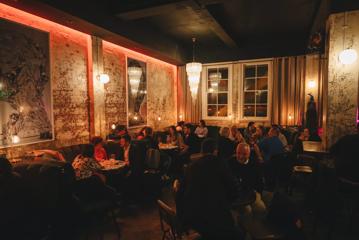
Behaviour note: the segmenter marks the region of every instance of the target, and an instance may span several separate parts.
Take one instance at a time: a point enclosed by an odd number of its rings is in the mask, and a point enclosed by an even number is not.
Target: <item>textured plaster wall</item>
[[[146,56],[132,52],[120,47],[114,45],[110,43],[104,42],[104,49],[103,53],[104,59],[104,69],[109,74],[111,81],[105,88],[105,93],[106,101],[105,108],[106,122],[108,129],[113,122],[118,122],[122,124],[127,124],[127,109],[126,86],[126,58],[128,57],[146,62],[147,74],[147,125],[159,129],[175,124],[177,120],[177,86],[176,82],[177,76],[177,67]],[[157,117],[161,118],[160,122]]]
[[[329,40],[328,91],[327,129],[328,138],[327,139],[328,146],[330,146],[338,140],[341,136],[355,132],[356,117],[356,113],[358,105],[358,80],[359,64],[358,60],[351,65],[344,65],[340,63],[338,58],[339,54],[343,49],[343,31],[342,27],[344,20],[344,13],[338,13],[330,16],[328,24],[329,24]],[[351,12],[347,12],[347,25],[344,46],[354,48],[359,54],[359,30],[358,26],[359,20],[359,11],[355,11]]]

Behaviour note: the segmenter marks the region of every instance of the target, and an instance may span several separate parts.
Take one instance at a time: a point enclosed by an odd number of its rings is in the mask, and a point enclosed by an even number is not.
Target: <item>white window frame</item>
[[[212,65],[212,64],[207,66],[205,65],[203,66],[202,75],[202,82],[201,80],[202,88],[202,118],[206,120],[231,120],[232,114],[232,86],[233,68],[233,64],[224,64]],[[217,69],[219,68],[227,68],[228,70],[228,89],[227,110],[227,116],[225,117],[212,116],[208,116],[207,103],[207,92],[208,70],[211,69]]]
[[[270,121],[271,119],[272,96],[272,81],[273,77],[272,68],[272,61],[255,61],[251,62],[242,62],[241,70],[239,76],[240,76],[239,83],[239,105],[238,103],[239,110],[238,108],[239,116],[240,120],[251,121]],[[268,65],[268,91],[267,112],[267,116],[265,117],[245,117],[244,114],[244,70],[245,66],[252,66],[255,65]]]

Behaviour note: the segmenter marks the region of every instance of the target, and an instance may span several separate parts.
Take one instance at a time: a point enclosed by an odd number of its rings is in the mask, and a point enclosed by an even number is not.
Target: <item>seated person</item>
[[[265,206],[261,198],[260,192],[262,192],[264,185],[262,179],[262,175],[260,170],[254,159],[251,159],[251,150],[249,145],[245,143],[239,143],[236,149],[236,155],[229,159],[228,163],[231,170],[232,174],[237,180],[240,186],[240,193],[245,194],[250,191],[256,191],[256,201],[249,207],[245,209],[246,213],[245,214],[251,213],[253,208],[254,211],[264,213],[265,211]]]
[[[24,200],[31,196],[31,192],[27,192],[26,184],[23,180],[20,175],[13,171],[13,168],[10,162],[6,158],[0,157],[0,218],[1,234],[3,239],[26,239],[25,236],[17,236],[21,234],[21,230],[22,226],[28,225],[27,211],[29,210],[29,204],[24,204]]]
[[[144,132],[146,127],[144,127],[140,129],[141,130],[137,132],[136,135],[136,139],[139,140],[143,140],[144,136]]]
[[[91,200],[97,199],[101,197],[104,197],[111,200],[114,196],[113,190],[106,185],[106,178],[101,172],[102,167],[94,158],[95,147],[91,143],[84,146],[82,153],[77,156],[76,157],[73,162],[72,165],[75,171],[77,183],[76,184],[76,192],[86,199]]]
[[[257,133],[256,132],[256,127],[255,122],[249,122],[246,129],[244,131],[244,137],[247,143],[249,143],[252,139],[253,134]]]
[[[97,136],[96,136],[91,139],[91,143],[93,144],[94,148],[94,156],[97,161],[109,160],[108,159],[107,153],[103,146],[103,139],[101,137]]]
[[[237,190],[236,182],[230,173],[224,161],[218,161],[217,157],[211,153],[215,147],[215,141],[211,139],[205,139],[202,144],[202,149],[209,153],[203,155],[201,158],[191,163],[187,168],[185,172],[184,180],[177,185],[177,214],[184,225],[192,228],[199,232],[204,239],[241,239],[242,235],[236,230],[230,210],[231,206],[231,201],[236,198]]]
[[[128,134],[127,127],[124,125],[116,125],[116,127],[111,134],[108,135],[108,139],[113,140],[119,140],[123,135]]]
[[[121,150],[119,158],[119,160],[121,160],[125,162],[127,166],[130,166],[130,156],[131,154],[132,156],[133,152],[130,153],[131,145],[131,137],[129,135],[125,135],[121,137],[120,142]]]
[[[285,151],[289,151],[290,150],[287,139],[284,134],[282,134],[280,127],[277,125],[272,125],[272,127],[277,128],[279,133],[278,136],[278,137],[282,143],[283,147]]]
[[[169,135],[167,137],[167,143],[170,144],[175,145],[173,146],[178,146],[179,148],[183,148],[184,144],[183,139],[180,133],[177,132],[175,126],[170,126],[169,129]]]
[[[143,130],[144,135],[143,140],[146,141],[146,144],[148,148],[151,148],[158,149],[158,144],[157,140],[154,139],[153,134],[153,129],[150,127],[145,127],[144,132]]]
[[[359,160],[358,162],[359,156],[359,123],[357,123],[356,129],[358,133],[354,134],[346,135],[339,139],[334,145],[330,147],[330,152],[335,158],[334,162],[337,176],[344,179],[358,184],[359,182]]]
[[[195,135],[197,135],[197,137],[202,138],[206,138],[208,134],[208,130],[207,128],[204,120],[200,120],[200,124],[199,125],[196,129],[195,131]]]
[[[235,150],[235,142],[229,139],[230,131],[231,130],[227,127],[222,127],[220,131],[220,136],[218,139],[218,158],[224,160],[228,159],[230,157],[234,154]]]
[[[243,136],[236,125],[233,125],[230,130],[230,134],[229,138],[230,140],[235,142],[238,143],[244,143],[246,142]]]
[[[184,133],[184,140],[183,149],[181,150],[181,154],[186,154],[191,155],[191,154],[199,152],[198,146],[198,142],[195,134],[193,134],[193,129],[191,124],[185,124],[183,129]]]
[[[62,154],[60,152],[53,150],[48,149],[44,149],[42,150],[34,150],[30,152],[29,153],[29,157],[33,157],[33,160],[57,160],[63,162],[65,162],[66,161]]]
[[[258,144],[260,150],[262,154],[262,158],[264,162],[265,163],[269,161],[273,156],[280,154],[284,152],[284,148],[282,143],[279,138],[279,129],[275,127],[272,127],[268,133],[268,137]]]

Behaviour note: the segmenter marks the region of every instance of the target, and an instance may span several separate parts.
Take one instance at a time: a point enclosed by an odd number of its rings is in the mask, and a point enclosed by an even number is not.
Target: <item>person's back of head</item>
[[[213,154],[216,149],[216,143],[214,139],[210,138],[205,138],[207,139],[204,139],[201,145],[201,153],[206,153]]]
[[[272,127],[269,132],[269,137],[272,137],[277,136],[278,137],[280,132],[279,128],[275,127],[272,126]]]
[[[193,126],[189,123],[188,123],[184,125],[185,129],[187,129],[187,134],[189,134],[193,133]]]
[[[251,121],[250,121],[247,126],[247,128],[249,128],[253,126],[254,124],[255,126],[255,122]]]
[[[83,147],[81,155],[84,157],[92,158],[94,155],[94,145],[92,144],[85,144],[87,145],[83,145],[85,146]]]
[[[205,127],[206,127],[206,124],[204,120],[202,120],[204,119],[200,120],[200,126]]]
[[[220,130],[220,135],[221,137],[228,138],[230,134],[230,129],[227,127],[222,127]]]
[[[12,166],[8,159],[3,157],[1,157],[0,160],[0,176],[6,176],[11,175],[12,171]]]
[[[145,137],[151,137],[153,133],[153,131],[151,127],[147,127],[144,129],[144,133]]]
[[[103,142],[103,141],[102,137],[98,136],[93,136],[95,137],[92,137],[90,142],[95,146]]]
[[[123,139],[126,143],[130,143],[131,141],[131,139],[130,135],[126,134],[127,135],[124,135],[120,138]]]

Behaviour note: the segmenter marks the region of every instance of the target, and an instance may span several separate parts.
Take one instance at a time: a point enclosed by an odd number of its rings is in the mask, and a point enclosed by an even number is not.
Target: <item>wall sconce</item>
[[[290,122],[293,118],[291,114],[288,115],[288,119]]]
[[[136,116],[133,117],[134,120],[138,120],[138,117]]]
[[[116,124],[113,123],[111,126],[111,129],[114,130],[116,129]]]
[[[342,50],[339,55],[339,60],[342,64],[347,65],[349,65],[353,63],[357,60],[357,53],[355,49],[351,48],[348,46],[347,48]],[[348,26],[347,23],[347,14],[348,13],[344,12],[344,18],[342,27],[343,31],[343,49],[345,45],[345,31]]]
[[[97,77],[102,84],[107,84],[110,80],[109,75],[102,73],[103,74],[99,74]]]
[[[15,135],[12,136],[12,143],[15,144],[19,143],[20,141],[20,137],[19,136],[15,134]]]
[[[179,115],[179,119],[182,120],[183,119],[183,115],[181,115],[183,114]]]
[[[310,80],[308,83],[308,87],[311,89],[315,88],[316,84],[317,83],[313,80]]]
[[[157,120],[160,121],[161,121],[161,117],[158,117]]]

